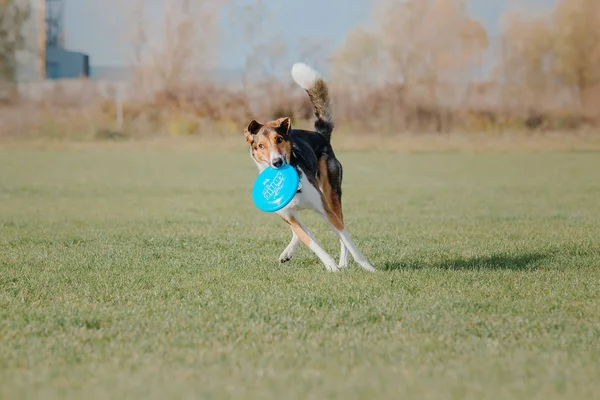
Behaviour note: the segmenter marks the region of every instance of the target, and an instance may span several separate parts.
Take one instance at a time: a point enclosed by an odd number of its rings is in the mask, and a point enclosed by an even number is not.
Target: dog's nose
[[[274,159],[272,162],[273,167],[278,168],[282,166],[284,162],[282,158],[276,158],[278,159]]]

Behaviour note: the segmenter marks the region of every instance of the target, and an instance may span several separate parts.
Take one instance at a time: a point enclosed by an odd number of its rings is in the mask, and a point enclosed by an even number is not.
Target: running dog
[[[334,126],[332,115],[328,86],[316,71],[303,63],[293,65],[291,72],[294,81],[307,92],[313,106],[316,119],[314,123],[314,131],[292,129],[291,119],[287,117],[263,123],[252,120],[244,131],[246,140],[250,146],[250,153],[260,172],[269,166],[279,168],[286,163],[294,167],[298,172],[300,179],[299,189],[292,201],[277,213],[291,228],[293,237],[278,259],[282,263],[290,260],[301,241],[310,248],[319,258],[328,270],[333,272],[348,266],[348,252],[362,268],[371,272],[376,270],[367,260],[345,229],[342,208],[342,165],[335,156],[331,143],[331,137]],[[339,237],[341,246],[339,264],[322,248],[309,231],[298,219],[298,212],[305,209],[312,210],[327,220]]]

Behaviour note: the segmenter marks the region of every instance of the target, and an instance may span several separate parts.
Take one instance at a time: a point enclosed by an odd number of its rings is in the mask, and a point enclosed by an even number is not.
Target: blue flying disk
[[[255,204],[259,209],[265,212],[275,212],[285,207],[294,197],[299,187],[299,176],[295,168],[287,164],[279,168],[268,167],[259,174],[254,184],[252,192],[252,197]]]

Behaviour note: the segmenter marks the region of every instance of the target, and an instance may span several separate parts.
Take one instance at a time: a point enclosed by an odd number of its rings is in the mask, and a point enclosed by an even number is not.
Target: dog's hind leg
[[[329,222],[333,229],[338,235],[341,241],[346,247],[355,260],[361,267],[367,271],[372,272],[376,271],[374,267],[370,264],[366,258],[358,248],[356,244],[345,229],[343,221],[330,209],[325,204],[324,206],[325,212],[321,215]]]
[[[338,229],[334,227],[340,238],[347,248],[352,255],[354,259],[361,267],[367,271],[373,272],[377,270],[370,264],[366,258],[359,249],[349,234],[345,229],[338,230]]]
[[[280,263],[284,263],[291,260],[295,251],[301,242],[298,236],[294,231],[292,228],[292,238],[290,242],[283,252],[281,254],[279,257],[279,261]]]
[[[349,258],[349,253],[348,249],[342,240],[340,238],[340,254],[339,267],[341,268],[345,268],[348,266]]]
[[[331,201],[330,206],[334,214],[338,217],[342,224],[344,224],[341,201],[341,195],[337,195],[335,192],[331,195]],[[348,266],[349,256],[349,250],[344,242],[340,237],[340,257],[339,264],[340,268],[344,268]]]
[[[336,158],[325,157],[319,160],[319,165],[320,187],[327,204],[332,212],[341,220],[342,224],[344,220],[343,215],[341,198],[342,194],[341,188],[343,173],[342,165]],[[348,266],[349,251],[344,241],[340,239],[340,252],[339,267],[344,268]]]
[[[326,267],[329,272],[337,272],[339,268],[335,261],[317,242],[307,228],[303,225],[293,216],[286,217],[288,218],[283,218],[289,225],[300,241],[302,242],[313,251]]]
[[[337,194],[332,194],[331,198],[332,198],[330,206],[334,214],[338,217],[342,224],[344,224],[343,215],[341,205],[341,198],[336,195]],[[344,242],[340,237],[340,252],[339,267],[344,268],[348,266],[349,256],[349,250]]]

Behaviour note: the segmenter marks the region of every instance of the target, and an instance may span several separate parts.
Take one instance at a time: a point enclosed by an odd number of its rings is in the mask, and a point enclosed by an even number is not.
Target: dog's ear
[[[288,117],[284,117],[286,118],[281,118],[276,120],[276,122],[278,126],[277,131],[281,134],[285,135],[285,136],[289,135],[289,134],[291,130],[291,119]]]
[[[244,131],[245,137],[248,143],[252,144],[254,140],[254,135],[256,135],[263,126],[263,125],[254,120],[250,122],[250,123],[245,129]]]

